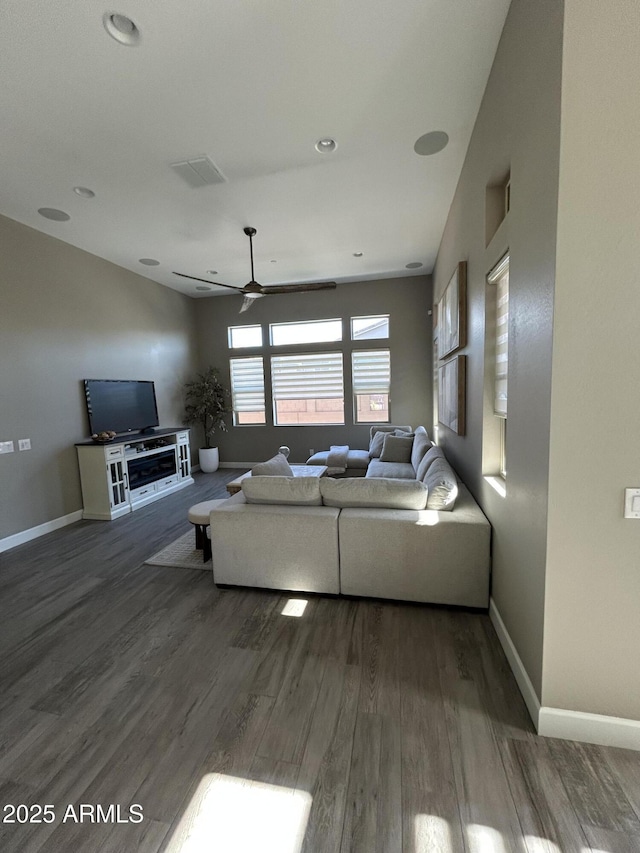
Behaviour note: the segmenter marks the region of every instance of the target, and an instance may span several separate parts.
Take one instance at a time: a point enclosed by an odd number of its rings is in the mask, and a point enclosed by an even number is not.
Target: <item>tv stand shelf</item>
[[[188,429],[181,427],[169,429],[159,429],[152,432],[122,435],[105,444],[99,444],[90,440],[76,443],[80,472],[84,507],[83,519],[112,520],[168,495],[193,483],[191,472]]]

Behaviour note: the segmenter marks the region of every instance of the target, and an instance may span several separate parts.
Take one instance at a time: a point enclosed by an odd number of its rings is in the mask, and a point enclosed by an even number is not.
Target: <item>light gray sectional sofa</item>
[[[412,442],[408,460],[402,444],[384,439],[388,451],[372,458],[363,478],[253,476],[243,481],[242,491],[217,506],[210,515],[214,581],[218,584],[261,587],[306,592],[363,596],[484,608],[488,607],[490,564],[490,525],[470,493],[457,479],[439,447],[432,446],[425,429],[419,427],[412,436],[394,435]],[[393,436],[394,427],[384,431]]]

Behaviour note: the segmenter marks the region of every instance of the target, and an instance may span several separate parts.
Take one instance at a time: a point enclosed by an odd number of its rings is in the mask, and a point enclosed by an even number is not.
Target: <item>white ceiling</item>
[[[208,279],[207,270],[218,270],[217,280],[242,287],[249,279],[248,242],[242,227],[255,226],[256,279],[264,284],[326,280],[349,281],[425,273],[431,270],[510,0],[188,0],[117,0],[111,5],[95,0],[2,0],[0,27],[0,213],[167,286],[196,297],[195,284],[171,274],[175,270]],[[170,163],[207,154],[227,179],[222,185],[191,188],[172,171]],[[108,36],[101,22],[106,11],[128,15],[142,32],[136,47],[123,46]],[[430,131],[446,131],[450,144],[439,154],[419,157],[412,149],[417,138]],[[37,213],[41,207],[61,208],[72,217],[68,222],[49,222]],[[318,154],[314,142],[329,135],[339,143],[334,154]],[[81,199],[72,190],[79,185],[94,190],[95,199]],[[156,258],[160,266],[142,267],[139,258]],[[410,262],[422,262],[421,270],[406,270]],[[209,295],[232,293],[217,287]]]

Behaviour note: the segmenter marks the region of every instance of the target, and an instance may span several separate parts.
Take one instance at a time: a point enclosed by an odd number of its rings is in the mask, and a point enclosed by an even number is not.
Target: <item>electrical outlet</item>
[[[19,451],[25,451],[31,449],[31,443],[30,439],[18,439],[18,447]]]
[[[625,505],[624,518],[635,518],[640,519],[640,489],[636,488],[627,488],[625,491]]]
[[[315,452],[315,451],[313,448],[309,448],[309,456],[313,456]]]
[[[14,441],[6,441],[4,442],[0,442],[0,454],[6,454],[14,452]]]

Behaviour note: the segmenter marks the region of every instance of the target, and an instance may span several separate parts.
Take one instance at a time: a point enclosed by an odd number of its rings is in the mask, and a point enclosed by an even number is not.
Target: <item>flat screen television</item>
[[[84,379],[84,386],[90,434],[111,430],[117,433],[141,432],[159,425],[158,414],[154,383],[150,381]]]

